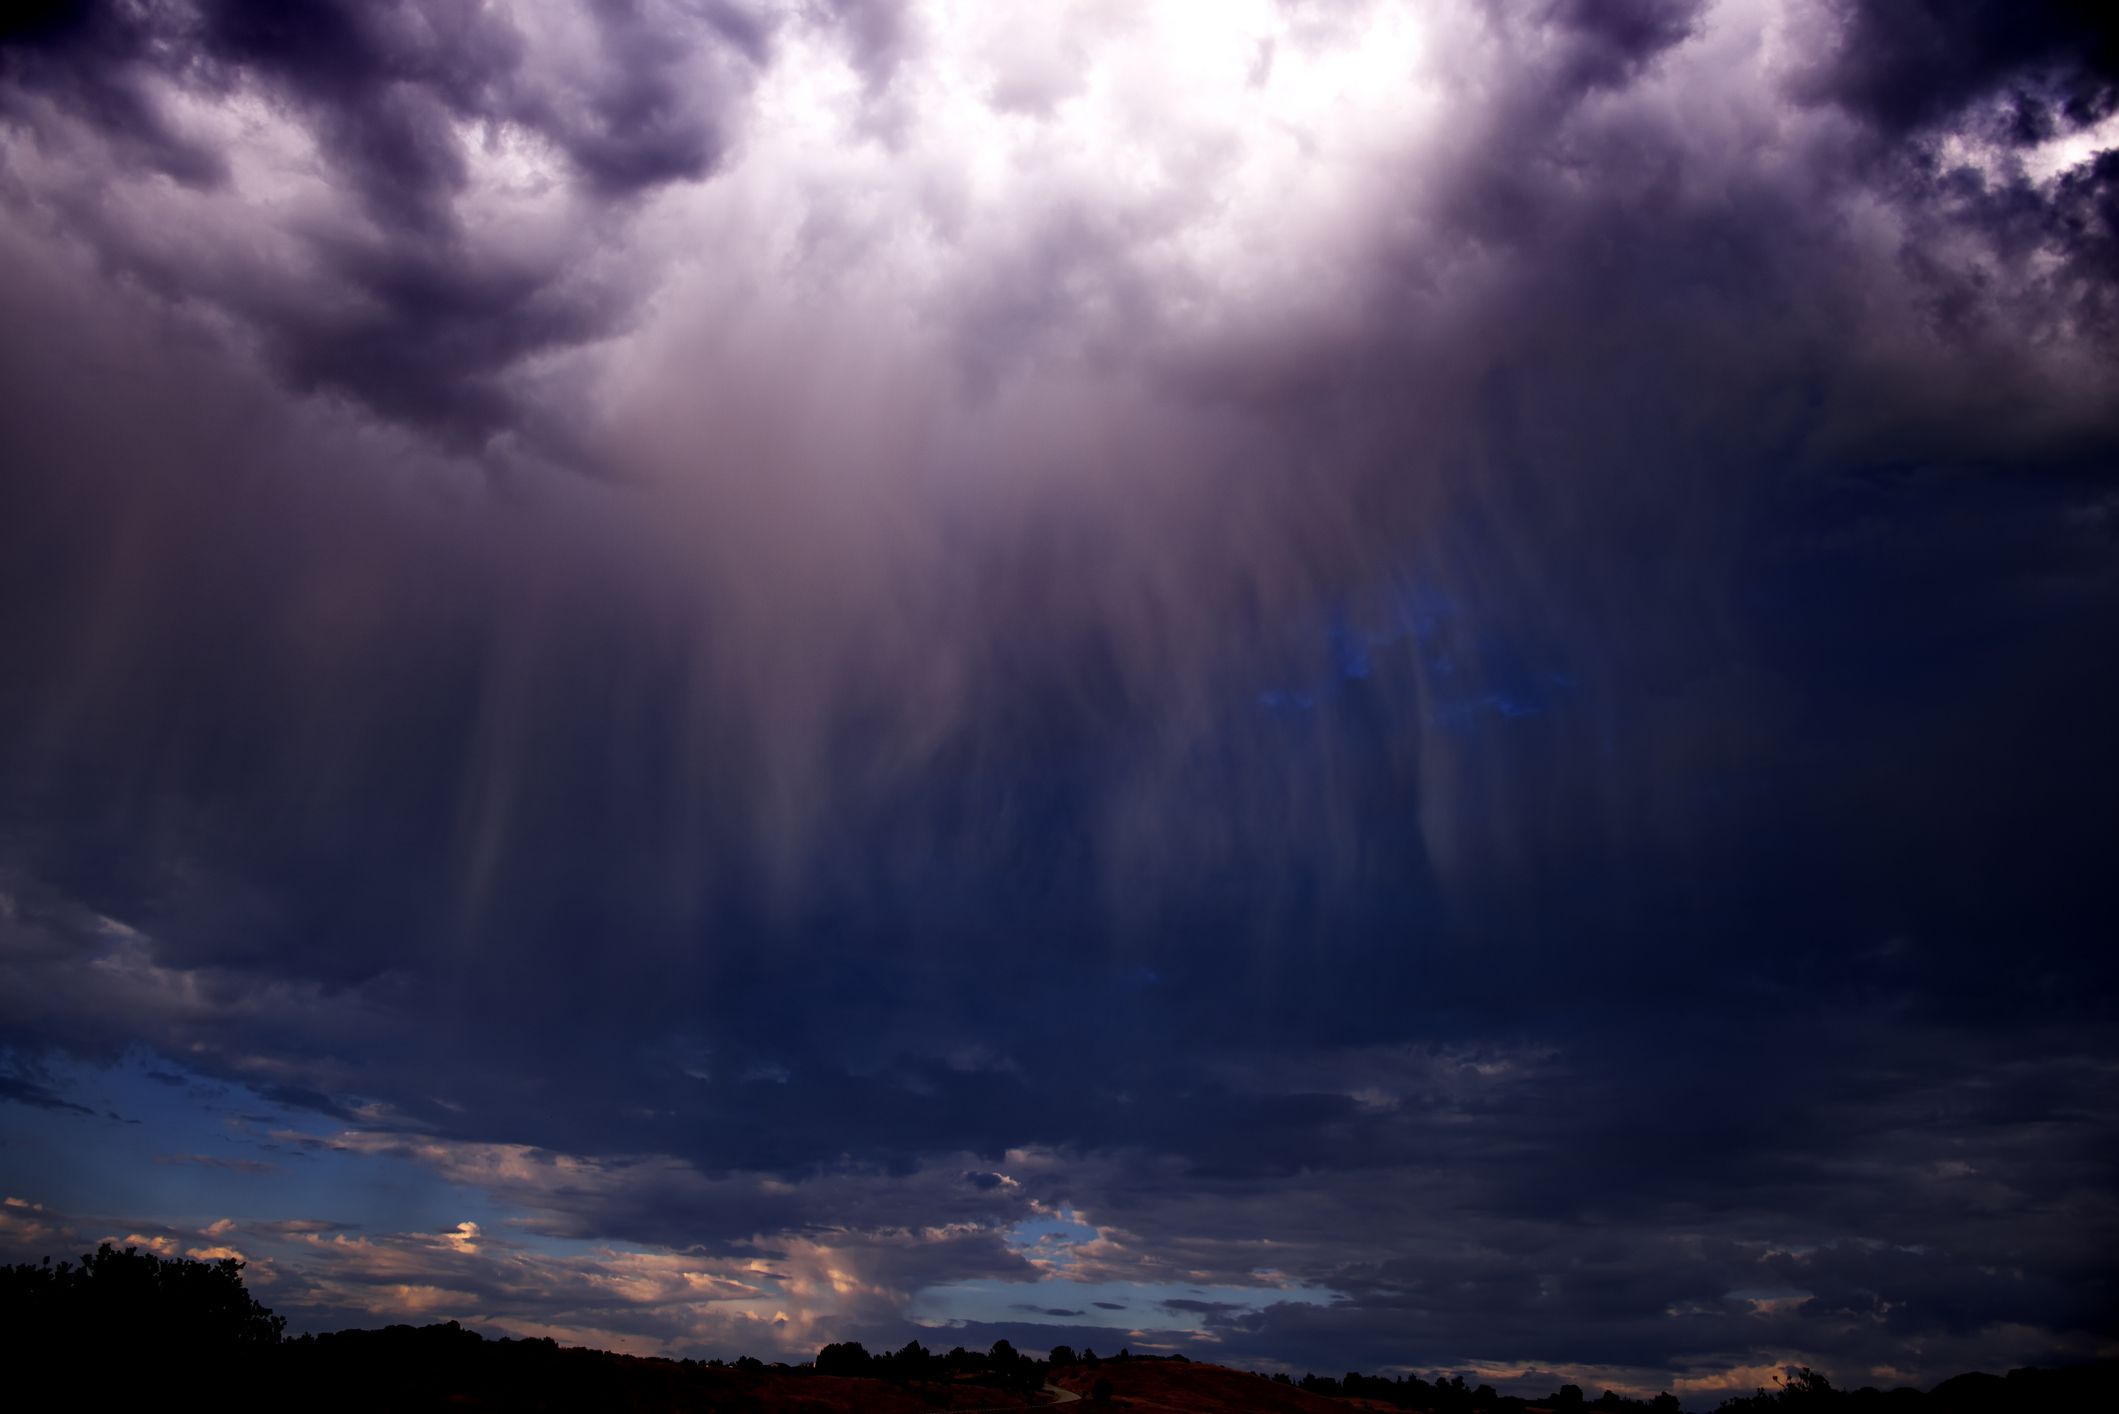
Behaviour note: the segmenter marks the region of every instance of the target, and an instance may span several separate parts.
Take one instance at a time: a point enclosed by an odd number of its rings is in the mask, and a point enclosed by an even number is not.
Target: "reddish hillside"
[[[649,1414],[707,1409],[719,1414],[914,1414],[995,1412],[1048,1406],[1054,1397],[1047,1393],[1019,1393],[967,1380],[896,1382],[870,1378],[826,1376],[767,1368],[753,1371],[685,1365],[666,1360],[587,1351],[566,1351],[581,1367],[565,1385],[529,1392],[518,1386],[465,1386],[442,1380],[433,1385],[434,1404],[462,1410],[554,1410],[595,1407]]]
[[[711,1409],[720,1414],[928,1414],[932,1411],[1010,1410],[1045,1405],[1050,1395],[1021,1395],[967,1383],[937,1382],[894,1383],[873,1379],[767,1372],[712,1371],[671,1389],[669,1404],[640,1403],[634,1409]]]

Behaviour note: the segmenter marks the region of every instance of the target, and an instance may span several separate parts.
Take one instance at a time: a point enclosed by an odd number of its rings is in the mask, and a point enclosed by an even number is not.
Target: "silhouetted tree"
[[[1777,1414],[1781,1411],[1803,1411],[1828,1409],[1843,1403],[1846,1396],[1832,1387],[1826,1376],[1807,1367],[1800,1367],[1786,1377],[1776,1376],[1774,1390],[1759,1389],[1753,1396],[1733,1397],[1718,1407],[1718,1414]]]
[[[1090,1397],[1092,1401],[1101,1403],[1111,1401],[1114,1397],[1115,1393],[1113,1385],[1108,1377],[1099,1377],[1092,1386]]]
[[[1064,1344],[1053,1346],[1048,1356],[1048,1364],[1055,1369],[1070,1367],[1076,1363],[1076,1356],[1071,1347]]]
[[[77,1264],[45,1262],[0,1268],[0,1323],[15,1350],[53,1361],[85,1359],[122,1349],[128,1358],[226,1358],[276,1347],[282,1339],[285,1322],[250,1296],[240,1277],[244,1263],[231,1258],[210,1261],[163,1257],[133,1248],[117,1251],[107,1242]]]
[[[859,1377],[869,1375],[873,1358],[858,1341],[828,1344],[820,1350],[813,1364],[815,1372],[822,1375]]]
[[[1784,1407],[1802,1408],[1831,1403],[1836,1392],[1826,1376],[1807,1367],[1802,1367],[1793,1376],[1777,1381],[1781,1386],[1781,1401]]]

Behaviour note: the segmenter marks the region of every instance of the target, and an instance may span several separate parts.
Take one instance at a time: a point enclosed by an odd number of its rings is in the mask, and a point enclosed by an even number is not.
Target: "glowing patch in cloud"
[[[1167,314],[1224,315],[1230,298],[1309,290],[1338,262],[1385,184],[1375,179],[1432,127],[1440,96],[1417,8],[1393,2],[1299,17],[1266,0],[1131,7],[1080,3],[1024,12],[1008,7],[951,3],[921,10],[923,46],[877,95],[829,29],[794,29],[787,61],[774,67],[757,94],[759,116],[741,164],[772,187],[828,193],[832,210],[800,223],[787,256],[798,261],[849,237],[890,249],[914,288],[937,292],[963,277],[962,247],[1005,245],[1044,222],[1132,252],[1134,268]],[[1049,270],[1073,303],[1106,309],[1128,295],[1107,283],[1069,287],[1065,270]]]

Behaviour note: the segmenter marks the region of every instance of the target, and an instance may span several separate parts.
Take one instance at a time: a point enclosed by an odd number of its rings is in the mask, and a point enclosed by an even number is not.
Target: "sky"
[[[826,1342],[1166,1350],[1267,1371],[1459,1372],[1532,1393],[1566,1380],[1710,1403],[1794,1363],[1882,1386],[2119,1354],[2119,964],[2111,947],[2119,662],[2119,38],[2093,4],[1826,0],[1046,0],[657,0],[271,4],[258,0],[43,1],[0,23],[0,1257],[72,1256],[102,1240],[244,1261],[250,1289],[300,1331],[434,1319],[648,1353],[801,1360]]]

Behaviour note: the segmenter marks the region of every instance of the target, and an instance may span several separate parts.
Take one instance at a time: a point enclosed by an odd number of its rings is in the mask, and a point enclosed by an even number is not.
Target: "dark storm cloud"
[[[21,1075],[0,1075],[0,1100],[29,1105],[56,1112],[94,1116],[96,1112],[89,1107],[73,1102],[54,1092],[46,1086]]]
[[[538,341],[534,332],[521,342],[508,342],[517,326],[491,317],[498,308],[520,309],[522,287],[499,282],[489,295],[451,287],[446,270],[385,271],[364,269],[359,282],[395,290],[384,308],[422,311],[418,316],[390,314],[365,334],[330,325],[303,339],[296,369],[310,368],[309,360],[324,360],[308,374],[316,382],[365,378],[379,403],[431,395],[438,400],[432,407],[410,409],[414,418],[467,416],[475,422],[500,415],[504,402],[481,402],[441,371],[447,367],[503,364]],[[1785,229],[1787,211],[1768,206],[1739,212],[1658,241],[1646,224],[1598,208],[1567,214],[1548,233],[1525,235],[1527,268],[1556,271],[1567,268],[1573,249],[1599,246],[1640,252],[1621,265],[1601,267],[1606,293],[1586,297],[1575,291],[1579,324],[1594,327],[1622,309],[1650,299],[1671,270],[1662,252],[1689,242],[1739,240],[1742,228]],[[1479,433],[1500,445],[1505,475],[1525,479],[1525,496],[1551,490],[1538,446],[1526,445],[1518,424],[1565,425],[1578,408],[1553,405],[1550,392],[1540,392],[1535,363],[1529,372],[1504,368],[1481,393],[1484,424]],[[1046,679],[1060,676],[1096,682],[1096,670],[1082,671],[1076,655],[1049,666],[1028,660],[1004,661],[1003,667],[1024,674],[1023,696],[1043,692]],[[1389,759],[1396,746],[1363,740],[1364,722],[1358,716],[1334,722],[1353,761],[1368,762],[1372,751],[1384,752],[1384,769],[1404,775],[1404,762]],[[1424,348],[1394,349],[1386,342],[1378,347],[1383,372],[1375,383],[1404,383],[1421,374],[1414,361],[1430,356]],[[564,723],[565,697],[540,688],[536,692],[562,720],[542,726],[541,733],[560,742],[577,734]],[[1646,386],[1662,374],[1664,362],[1652,357],[1639,367],[1622,367],[1610,382]],[[1655,586],[1619,585],[1602,613],[1611,618],[1636,606],[1629,596],[1655,592]],[[1624,516],[1660,517],[1665,509],[1660,489],[1634,507],[1620,507],[1615,514],[1625,532]],[[1696,445],[1674,441],[1657,451],[1653,461],[1672,468],[1685,466]],[[475,714],[459,704],[417,709],[427,720],[470,722]],[[479,339],[499,338],[495,345],[473,344],[461,358],[445,333],[457,326]],[[1570,293],[1535,286],[1519,295],[1525,307]],[[441,738],[432,749],[437,758],[460,758],[462,738]],[[1569,565],[1563,562],[1552,573],[1579,577],[1606,569],[1606,565]],[[1681,320],[1673,331],[1686,340],[1709,341],[1717,331],[1687,328]],[[1420,672],[1422,665],[1399,654],[1389,666],[1402,675]],[[1737,244],[1739,260],[1770,265],[1770,257]],[[1358,686],[1347,688],[1344,699],[1353,713],[1361,709],[1364,691]],[[1784,370],[1770,361],[1757,380],[1769,388]],[[1563,514],[1605,514],[1568,502],[1571,493],[1562,492]],[[1629,648],[1670,654],[1683,647],[1651,642]],[[574,652],[571,647],[545,649],[547,661],[563,662]],[[1511,497],[1506,481],[1476,493]],[[1699,430],[1702,444],[1715,436],[1721,424],[1711,423]],[[362,355],[371,345],[380,351],[401,341],[409,350]],[[1513,520],[1517,506],[1509,499],[1496,508]],[[1793,287],[1802,271],[1789,270],[1780,288]],[[400,340],[395,335],[412,330],[415,317],[420,337]],[[1120,698],[1126,689],[1122,681],[1102,699]],[[1505,553],[1505,547],[1483,546],[1476,554]],[[1221,804],[1207,781],[1209,809]],[[1023,723],[1034,730],[1045,730],[1032,715]],[[1378,799],[1379,813],[1390,808],[1388,794]],[[1639,474],[1651,484],[1657,473],[1652,467]],[[1690,557],[1682,557],[1670,572],[1674,578]],[[1743,322],[1733,313],[1716,324]],[[1363,816],[1364,829],[1381,823]],[[1091,711],[1101,710],[1091,692]],[[1529,513],[1551,515],[1530,505]],[[327,361],[341,354],[343,365]],[[1553,548],[1541,538],[1541,552]],[[1067,809],[1064,797],[1053,808]]]
[[[226,166],[209,148],[177,132],[139,81],[141,70],[153,60],[157,37],[139,21],[139,11],[82,0],[54,0],[12,9],[0,34],[0,73],[8,81],[0,93],[0,111],[19,119],[25,116],[21,100],[28,94],[50,95],[104,130],[123,155],[147,164],[186,184],[211,186],[225,179]]]
[[[1541,18],[1573,42],[1574,52],[1569,61],[1569,77],[1577,83],[1595,86],[1615,85],[1633,76],[1644,64],[1692,35],[1702,0],[1622,0],[1618,3],[1597,3],[1593,0],[1561,0],[1544,11]]]
[[[1904,164],[1891,180],[1922,196],[1915,206],[1934,218],[1922,246],[1947,242],[1942,231],[1977,231],[2011,267],[2043,257],[2060,261],[2043,304],[2109,343],[2119,328],[2112,302],[2113,283],[2119,272],[2119,209],[2110,157],[2096,157],[2042,184],[2006,164],[1987,170],[1946,153],[1942,141],[1962,136],[2005,153],[2020,153],[2089,128],[2119,110],[2119,29],[2102,7],[2060,3],[1946,6],[1840,5],[1840,41],[1810,80],[1806,90],[1865,120],[1889,141],[1890,160]],[[1920,254],[1915,266],[1930,284],[1933,315],[1953,323],[1976,317],[1984,298],[1969,273]]]
[[[211,0],[201,8],[198,40],[205,63],[227,67],[226,82],[256,73],[303,113],[325,152],[382,224],[438,235],[452,224],[450,202],[469,177],[448,119],[483,109],[483,97],[520,59],[508,37],[469,3],[429,7],[416,17],[410,7],[323,4],[298,12],[246,0]]]
[[[1522,1359],[1703,1373],[1805,1353],[1858,1373],[1923,1344],[1930,1374],[2091,1350],[2110,1308],[2109,999],[2098,812],[2115,781],[2112,556],[2113,155],[2040,176],[2023,154],[2094,119],[2108,60],[2052,11],[1850,12],[1837,58],[1785,73],[1702,6],[1649,3],[1437,14],[1447,128],[1273,169],[1256,226],[1187,225],[1243,203],[1254,124],[1170,145],[1170,189],[1134,201],[1106,161],[1037,172],[995,213],[904,75],[947,49],[911,8],[846,5],[775,23],[735,7],[330,7],[300,25],[263,5],[82,12],[9,48],[5,324],[1,502],[0,719],[0,1024],[21,1052],[111,1060],[138,1046],[297,1112],[274,1142],[319,1164],[402,1159],[559,1236],[766,1263],[796,1306],[852,1274],[838,1327],[686,1326],[679,1282],[628,1330],[657,1341],[909,1337],[908,1300],[930,1284],[1037,1276],[1011,1231],[1072,1211],[1097,1234],[1034,1249],[1080,1278],[1325,1292],[1328,1304],[1172,1296],[1225,1355],[1330,1369]],[[609,1331],[626,1318],[529,1248],[381,1234],[282,1258],[308,1309],[365,1320],[408,1284]],[[844,58],[868,107],[812,151],[744,105],[825,52]],[[270,141],[313,145],[328,189],[284,225],[236,203]],[[509,125],[558,158],[516,245]],[[1300,6],[1283,73],[1362,15]],[[1128,131],[1186,135],[1193,109],[1143,87]],[[1982,157],[2025,84],[2056,115]],[[1024,1324],[996,1330],[1114,1347],[1118,1331]],[[209,97],[225,88],[266,105],[249,137]],[[1016,131],[1065,120],[1058,99],[1007,108]],[[1024,1285],[1022,1307],[1051,1316],[1088,1305]],[[998,60],[972,92],[1028,92]],[[523,449],[623,477],[553,475]],[[22,1095],[87,1109],[25,1070]]]
[[[380,220],[432,236],[454,226],[453,202],[469,181],[461,140],[451,120],[520,120],[555,141],[598,192],[617,196],[709,173],[727,149],[718,91],[678,81],[672,70],[698,50],[724,44],[751,65],[768,57],[770,26],[734,5],[701,6],[697,16],[652,3],[595,6],[578,16],[589,53],[577,68],[551,73],[526,64],[526,39],[509,17],[469,0],[426,5],[318,3],[296,13],[254,0],[204,0],[195,6],[52,6],[41,22],[33,16],[9,35],[12,77],[32,91],[57,87],[71,108],[124,137],[164,146],[170,139],[144,85],[147,78],[238,86],[256,81],[295,110],[336,168]],[[117,86],[84,94],[69,90],[94,76]]]
[[[2078,0],[2035,0],[2017,5],[1994,0],[1952,5],[1900,5],[1838,0],[1826,8],[1839,20],[1838,41],[1819,70],[1819,91],[1895,133],[1952,120],[1971,104],[2010,89],[2021,125],[2007,129],[2022,138],[2049,136],[2056,121],[2080,124],[2108,114],[2119,99],[2119,28],[2105,7]]]
[[[623,220],[623,203],[666,185],[709,176],[729,149],[732,108],[771,39],[762,21],[733,6],[708,6],[700,17],[655,3],[508,14],[465,0],[438,5],[319,4],[298,10],[246,0],[206,0],[198,5],[63,7],[8,38],[5,111],[57,159],[83,165],[85,182],[60,198],[78,236],[179,303],[214,302],[258,333],[282,376],[299,390],[337,393],[459,446],[476,447],[505,430],[546,455],[570,460],[577,450],[508,379],[526,359],[568,351],[619,326],[637,290],[580,276],[581,244]],[[100,182],[145,162],[196,188],[226,189],[231,173],[215,139],[171,111],[212,95],[256,93],[316,147],[330,185],[356,199],[357,210],[296,223],[290,237],[308,247],[308,268],[216,268],[193,250],[171,250],[94,198]],[[511,241],[470,209],[470,145],[549,144],[581,191],[582,209],[539,250]],[[573,31],[532,46],[518,25],[543,19]],[[267,206],[273,195],[248,191],[229,197]]]

